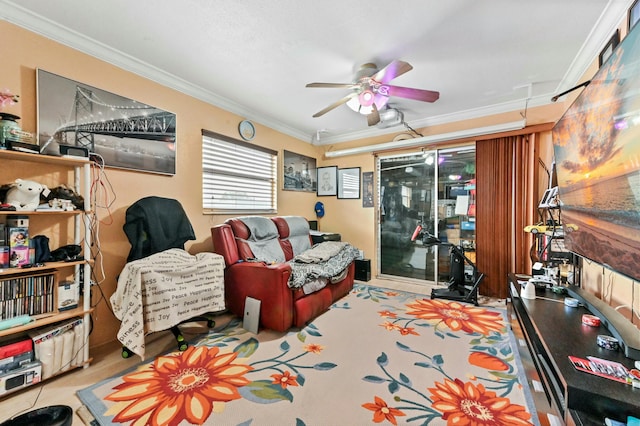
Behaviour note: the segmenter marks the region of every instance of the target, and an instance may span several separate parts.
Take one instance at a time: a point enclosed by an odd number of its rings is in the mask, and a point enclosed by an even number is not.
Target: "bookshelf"
[[[84,209],[69,211],[0,211],[0,222],[5,223],[10,215],[28,216],[29,220],[29,237],[36,235],[31,230],[51,238],[51,251],[66,244],[76,244],[82,247],[83,259],[66,262],[50,262],[25,268],[11,267],[0,269],[0,304],[3,320],[22,315],[28,315],[28,322],[8,328],[0,329],[0,339],[4,340],[42,332],[42,330],[54,328],[62,322],[82,319],[83,326],[80,349],[84,362],[74,366],[88,367],[90,362],[89,351],[89,342],[91,303],[91,233],[90,222],[85,216],[91,212],[90,199],[90,162],[86,158],[58,157],[4,150],[0,150],[0,184],[7,184],[19,178],[44,182],[50,189],[55,185],[66,185],[84,197]],[[80,294],[77,305],[73,304],[67,309],[61,308],[59,294],[62,282],[71,283],[77,287]],[[20,302],[12,300],[12,296],[20,295]],[[0,392],[1,397],[10,392]],[[48,376],[54,377],[57,371]],[[44,295],[40,292],[46,288]]]

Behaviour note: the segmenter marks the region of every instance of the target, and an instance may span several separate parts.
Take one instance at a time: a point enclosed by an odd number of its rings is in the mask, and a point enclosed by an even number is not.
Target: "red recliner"
[[[251,236],[250,230],[240,218],[233,218],[211,228],[214,252],[223,256],[225,261],[225,291],[227,307],[234,315],[243,316],[246,296],[261,300],[260,325],[264,328],[279,331],[285,331],[293,327],[301,328],[328,309],[334,302],[350,292],[354,283],[354,263],[349,264],[347,275],[338,283],[328,283],[324,288],[306,295],[301,288],[290,288],[287,283],[291,274],[291,266],[285,262],[268,264],[251,260],[255,257],[247,241]],[[301,235],[290,235],[290,229],[286,217],[267,218],[277,226],[277,241],[282,249],[286,262],[295,257],[290,238]]]

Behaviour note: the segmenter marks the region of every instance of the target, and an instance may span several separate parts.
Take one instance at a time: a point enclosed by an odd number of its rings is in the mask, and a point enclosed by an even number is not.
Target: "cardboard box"
[[[452,239],[456,239],[459,240],[460,238],[460,229],[446,229],[446,231],[447,239],[450,243]]]
[[[79,284],[73,281],[65,281],[58,284],[58,309],[62,311],[76,308],[78,306],[79,298]]]

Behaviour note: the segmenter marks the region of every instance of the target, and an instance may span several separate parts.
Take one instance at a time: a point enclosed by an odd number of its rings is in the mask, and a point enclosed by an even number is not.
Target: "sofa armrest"
[[[291,272],[291,267],[286,263],[267,265],[261,262],[240,262],[228,266],[225,272],[225,291],[228,307],[234,314],[243,317],[245,300],[247,296],[261,301],[262,307],[260,314],[260,322],[263,327],[279,331],[285,331],[291,327],[294,319],[293,304],[293,292],[287,285]]]
[[[212,240],[215,253],[222,255],[227,266],[237,263],[240,259],[233,231],[230,225],[226,224],[213,226],[211,229]]]

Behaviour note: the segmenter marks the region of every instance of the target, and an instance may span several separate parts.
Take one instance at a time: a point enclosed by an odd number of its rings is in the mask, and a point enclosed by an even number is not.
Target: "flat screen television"
[[[561,214],[565,232],[565,245],[570,251],[599,263],[635,280],[640,280],[640,26],[637,26],[614,51],[552,130]]]

